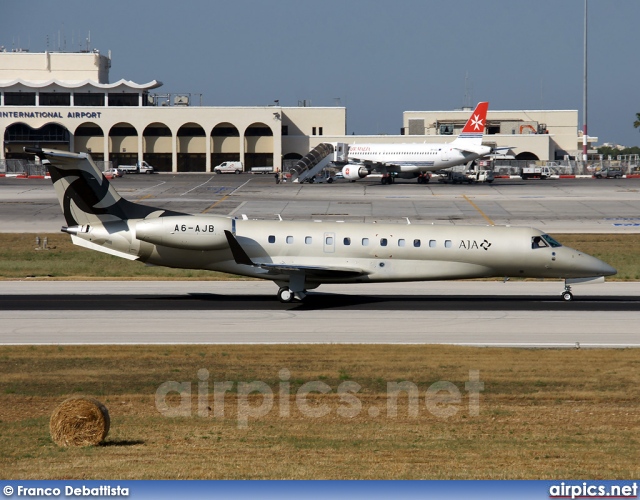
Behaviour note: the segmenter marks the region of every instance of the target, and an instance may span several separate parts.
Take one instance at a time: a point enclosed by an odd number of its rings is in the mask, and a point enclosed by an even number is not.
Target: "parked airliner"
[[[382,184],[390,184],[395,176],[407,178],[417,177],[426,172],[440,170],[467,163],[492,153],[492,147],[481,145],[486,124],[486,118],[489,102],[479,102],[458,137],[450,143],[387,143],[355,144],[349,145],[347,163],[342,169],[342,174],[346,179],[355,180],[363,178],[375,171],[383,173]],[[419,180],[428,181],[429,177],[420,176]]]
[[[582,281],[602,281],[604,276],[615,274],[615,269],[594,257],[564,246],[539,230],[526,227],[491,226],[468,226],[255,220],[209,215],[191,215],[133,203],[121,197],[87,154],[26,147],[26,151],[50,160],[50,173],[67,225],[61,230],[71,235],[74,244],[127,259],[159,266],[217,271],[271,280],[279,286],[278,297],[283,302],[304,298],[307,291],[325,283],[360,283],[439,280],[497,277],[548,278],[565,279],[564,300],[572,300],[571,284]]]

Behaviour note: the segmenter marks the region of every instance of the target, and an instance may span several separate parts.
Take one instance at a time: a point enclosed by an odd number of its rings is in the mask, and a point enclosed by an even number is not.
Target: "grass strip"
[[[558,479],[628,479],[640,476],[637,454],[640,443],[640,350],[530,350],[433,346],[374,345],[178,346],[0,346],[0,477],[28,479],[251,479]],[[48,435],[48,421],[55,407],[68,397],[81,394],[97,398],[107,406],[113,426],[103,446],[72,449],[57,448]],[[260,381],[274,393],[273,407],[263,415],[248,418],[246,427],[239,426],[241,384]],[[178,417],[163,416],[156,407],[156,390],[169,380],[184,383],[192,390],[186,405],[190,414]],[[420,401],[414,416],[406,393],[397,396],[397,416],[388,411],[390,396],[387,383],[415,383]],[[427,393],[435,388],[456,388],[460,396],[427,407]],[[295,396],[310,382],[326,384],[326,393],[311,393],[302,407]],[[484,388],[479,392],[477,412],[472,411],[473,399],[467,385],[475,372]],[[341,384],[358,383],[359,389],[350,388],[359,405],[337,394]],[[265,396],[253,393],[245,400],[251,411],[258,413]],[[214,401],[215,382],[231,384],[223,400]],[[176,392],[168,398],[169,405],[180,406],[180,396]],[[308,416],[307,409],[325,411],[324,416]],[[448,411],[444,417],[436,408]]]
[[[48,250],[36,249],[35,234],[22,234],[0,233],[0,279],[50,278],[49,279],[188,279],[208,280],[242,279],[242,277],[228,274],[201,270],[188,270],[146,266],[140,262],[130,261],[72,245],[69,235],[59,233],[39,235],[41,242],[46,236],[48,244]],[[553,236],[565,245],[585,252],[599,258],[618,269],[618,275],[606,279],[623,281],[640,280],[640,234],[558,234]]]

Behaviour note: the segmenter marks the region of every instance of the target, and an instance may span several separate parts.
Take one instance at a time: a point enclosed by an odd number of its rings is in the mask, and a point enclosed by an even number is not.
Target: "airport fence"
[[[39,163],[23,159],[4,159],[0,161],[0,174],[32,176],[43,176],[47,174],[47,166]],[[101,171],[107,171],[113,167],[113,161],[96,161],[95,163]]]
[[[566,160],[553,162],[522,160],[495,160],[492,168],[495,175],[520,175],[523,168],[534,166],[548,166],[552,174],[561,175],[592,175],[595,171],[612,167],[620,167],[624,175],[635,175],[640,174],[640,164],[632,161],[612,160],[603,160],[590,161]]]
[[[0,173],[11,175],[40,176],[44,176],[46,172],[46,166],[41,164],[22,159],[7,159],[3,160],[0,160]]]

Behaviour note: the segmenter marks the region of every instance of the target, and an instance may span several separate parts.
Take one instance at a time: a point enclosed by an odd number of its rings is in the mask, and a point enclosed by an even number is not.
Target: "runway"
[[[251,281],[211,282],[0,282],[0,295],[6,297],[0,305],[0,336],[3,344],[154,344],[177,343],[189,344],[362,343],[427,343],[484,346],[543,347],[640,347],[637,319],[640,308],[640,283],[611,283],[574,287],[576,299],[569,304],[560,300],[561,282],[445,282],[323,286],[301,303],[282,304],[275,299],[276,288],[272,283]]]

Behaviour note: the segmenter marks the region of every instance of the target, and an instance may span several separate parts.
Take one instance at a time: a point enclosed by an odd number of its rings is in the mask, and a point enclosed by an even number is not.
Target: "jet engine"
[[[190,250],[212,250],[225,248],[229,245],[223,230],[231,230],[231,219],[208,216],[187,216],[168,216],[138,221],[135,226],[137,239],[158,245]]]
[[[345,179],[352,180],[356,180],[361,179],[369,175],[369,172],[367,168],[363,166],[359,166],[352,164],[345,165],[342,170],[342,173]]]

